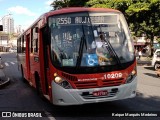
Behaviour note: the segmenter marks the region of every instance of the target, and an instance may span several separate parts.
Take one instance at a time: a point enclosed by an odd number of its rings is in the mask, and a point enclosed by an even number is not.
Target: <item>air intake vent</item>
[[[66,79],[73,81],[77,81],[77,77],[69,75],[65,73],[62,73],[62,76]]]
[[[100,81],[87,81],[83,82],[85,81],[81,82],[80,81],[74,82],[74,83],[77,89],[81,89],[94,88],[107,87],[114,86],[118,86],[122,84],[124,84],[124,79],[117,79],[113,80],[103,80],[99,82]]]

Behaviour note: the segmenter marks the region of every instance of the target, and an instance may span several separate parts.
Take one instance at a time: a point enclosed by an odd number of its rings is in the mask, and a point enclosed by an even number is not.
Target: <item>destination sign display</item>
[[[118,18],[117,15],[110,15],[106,16],[89,16],[73,17],[53,17],[52,19],[53,23],[60,25],[75,24],[91,24],[106,23],[110,24],[112,23],[116,23],[118,22]]]

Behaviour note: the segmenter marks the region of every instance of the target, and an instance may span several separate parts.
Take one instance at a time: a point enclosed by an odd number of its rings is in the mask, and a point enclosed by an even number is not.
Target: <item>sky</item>
[[[52,8],[50,5],[54,0],[0,0],[0,24],[1,22],[1,18],[10,14],[11,16],[14,20],[14,27],[16,27],[20,25],[22,26],[22,29],[25,29],[29,27],[38,17],[44,13],[49,11],[53,9]]]

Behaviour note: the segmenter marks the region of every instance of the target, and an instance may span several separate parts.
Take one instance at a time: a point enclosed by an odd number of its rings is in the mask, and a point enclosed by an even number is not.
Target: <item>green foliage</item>
[[[56,9],[68,7],[81,7],[85,6],[85,3],[89,1],[90,0],[84,0],[80,1],[82,0],[77,1],[73,0],[56,0],[54,1],[53,1],[51,5],[53,8],[54,9]]]
[[[142,3],[138,2],[140,3],[132,4],[130,5],[126,11],[126,13],[130,16],[134,14],[135,13],[143,12],[144,11],[148,11],[149,9],[149,3]]]
[[[160,26],[159,28],[160,22],[160,1],[158,0],[146,0],[142,2],[140,0],[130,5],[128,9],[127,8],[126,13],[128,16],[128,21],[130,25],[132,23],[131,31],[135,31],[136,35],[140,35],[144,33],[145,33],[147,37],[151,39],[152,42],[155,35],[156,36],[160,34]]]
[[[157,39],[158,43],[160,43],[160,37],[158,38]]]
[[[90,0],[85,4],[88,5],[90,7],[101,7],[102,6],[104,8],[112,8],[117,9],[123,11],[121,12],[125,11],[132,2],[132,0]]]
[[[52,1],[54,2],[50,5],[54,8],[52,9],[57,9],[65,7],[68,7],[69,6],[68,3],[69,5],[68,1],[70,0],[54,0],[56,1]]]

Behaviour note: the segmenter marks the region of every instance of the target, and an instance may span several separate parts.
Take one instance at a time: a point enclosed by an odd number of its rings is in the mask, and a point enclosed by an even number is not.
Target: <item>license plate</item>
[[[108,91],[96,91],[92,93],[94,94],[92,95],[97,96],[104,96],[108,95]]]

